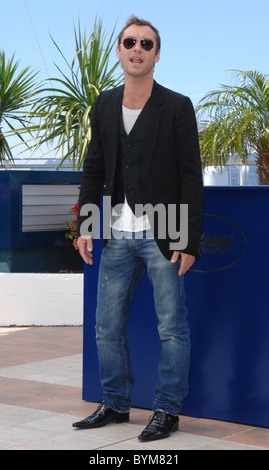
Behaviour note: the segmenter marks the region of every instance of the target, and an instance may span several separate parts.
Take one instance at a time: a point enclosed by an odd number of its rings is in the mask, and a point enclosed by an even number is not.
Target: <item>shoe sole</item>
[[[138,440],[142,442],[146,442],[150,441],[163,439],[168,437],[172,434],[171,433],[178,431],[179,426],[178,423],[175,423],[171,429],[171,430],[168,434],[156,436],[154,436],[147,438],[142,438],[139,436],[138,435]]]

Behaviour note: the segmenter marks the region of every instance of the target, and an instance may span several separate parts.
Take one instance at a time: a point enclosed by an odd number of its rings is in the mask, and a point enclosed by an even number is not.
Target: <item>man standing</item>
[[[126,327],[129,309],[136,289],[146,269],[154,290],[154,301],[162,350],[158,365],[158,381],[153,407],[154,415],[138,438],[143,441],[165,438],[178,429],[179,416],[183,402],[188,393],[188,381],[190,350],[190,341],[184,287],[184,275],[193,264],[198,255],[202,221],[203,190],[197,128],[193,107],[189,98],[165,88],[155,82],[153,78],[154,67],[160,57],[160,37],[158,31],[149,22],[132,16],[119,35],[116,51],[124,72],[124,86],[104,92],[97,99],[92,118],[92,135],[84,167],[79,202],[79,213],[85,204],[99,205],[105,184],[105,196],[111,197],[112,205],[111,225],[113,234],[109,240],[104,240],[99,275],[96,318],[96,330],[101,382],[103,390],[103,401],[94,414],[72,426],[83,428],[95,428],[111,422],[121,423],[129,420],[133,379],[130,367]],[[86,263],[92,264],[94,251],[92,236],[86,236],[84,225],[86,216],[78,217],[78,247],[81,255]],[[180,214],[181,204],[188,207],[188,224],[182,227]],[[171,207],[175,209],[172,217],[178,236],[177,241],[169,228],[169,211]],[[155,208],[160,205],[165,209],[160,220],[156,224],[158,214]],[[184,229],[186,233],[184,247],[177,243]],[[141,206],[153,209],[139,213],[136,209]]]

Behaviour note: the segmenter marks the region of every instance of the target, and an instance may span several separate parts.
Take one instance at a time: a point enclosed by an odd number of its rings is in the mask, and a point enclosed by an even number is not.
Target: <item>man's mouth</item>
[[[138,57],[134,57],[129,60],[133,63],[137,63],[140,64],[144,61],[140,58]]]

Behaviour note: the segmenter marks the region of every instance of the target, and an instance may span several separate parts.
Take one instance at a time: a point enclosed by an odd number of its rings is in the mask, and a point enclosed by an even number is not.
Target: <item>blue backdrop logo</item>
[[[195,264],[191,271],[196,272],[207,273],[221,271],[231,268],[239,262],[245,254],[247,247],[247,242],[246,237],[242,230],[233,222],[222,217],[212,214],[204,214],[203,231],[200,243],[200,251],[201,255],[199,259],[197,259]]]

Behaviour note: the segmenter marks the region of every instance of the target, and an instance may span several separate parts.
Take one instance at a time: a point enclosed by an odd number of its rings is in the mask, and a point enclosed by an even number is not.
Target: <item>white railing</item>
[[[25,170],[30,169],[47,170],[51,169],[55,170],[59,168],[60,170],[73,170],[73,163],[69,160],[64,161],[62,165],[59,167],[62,159],[61,158],[53,157],[50,158],[43,156],[37,158],[33,158],[26,159],[15,156],[13,163],[7,160],[1,169],[6,169],[11,170],[13,169],[18,170],[20,169]]]
[[[208,167],[204,170],[204,184],[210,186],[253,186],[258,185],[258,178],[256,172],[256,166],[255,157],[251,155],[247,162],[244,165],[235,160],[231,159],[227,165],[221,169],[212,166]],[[5,166],[1,169],[28,170],[55,170],[70,171],[74,170],[72,160],[67,160],[59,167],[62,158],[43,156],[36,158],[23,159],[18,156],[14,158],[14,163],[6,162]]]

